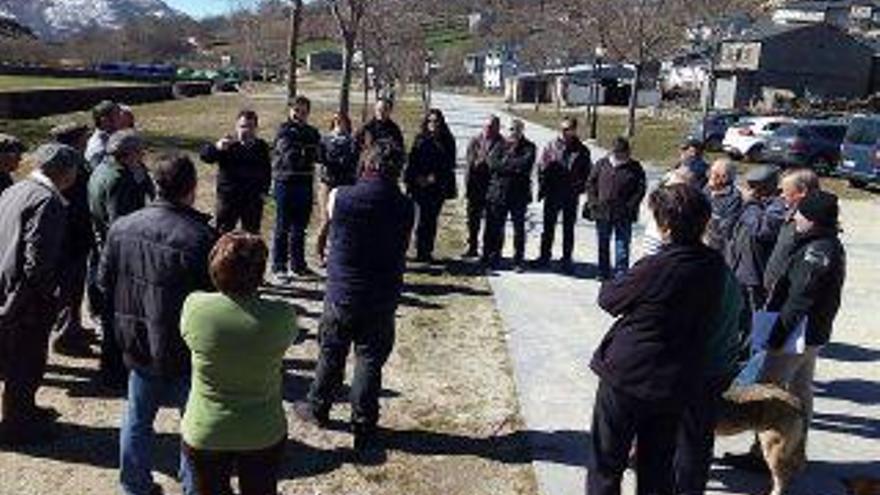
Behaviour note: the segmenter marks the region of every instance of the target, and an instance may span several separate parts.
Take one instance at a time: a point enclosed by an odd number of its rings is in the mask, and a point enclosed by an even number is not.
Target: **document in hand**
[[[779,317],[779,312],[762,311],[758,311],[753,314],[752,323],[752,349],[753,353],[766,350],[770,335]],[[793,331],[792,330],[781,350],[785,354],[799,355],[804,353],[806,345],[805,338],[807,323],[807,317],[804,317]]]

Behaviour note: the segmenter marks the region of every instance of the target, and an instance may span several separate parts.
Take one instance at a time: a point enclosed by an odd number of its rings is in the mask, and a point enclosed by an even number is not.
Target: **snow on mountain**
[[[181,15],[181,13],[171,8],[161,0],[0,0],[0,13],[9,14],[21,24],[30,28],[41,37],[52,39],[62,38],[91,27],[119,28],[127,21],[145,16],[162,17]]]

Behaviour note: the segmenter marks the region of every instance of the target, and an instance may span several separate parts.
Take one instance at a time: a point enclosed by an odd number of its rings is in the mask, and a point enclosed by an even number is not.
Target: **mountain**
[[[28,28],[43,39],[60,39],[92,27],[109,28],[119,28],[128,21],[148,16],[159,18],[184,15],[170,7],[161,0],[0,0],[0,18],[7,17],[16,20],[19,24]]]

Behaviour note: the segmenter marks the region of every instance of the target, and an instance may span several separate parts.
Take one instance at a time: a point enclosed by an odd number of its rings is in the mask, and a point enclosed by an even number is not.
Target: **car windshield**
[[[783,125],[776,130],[773,137],[778,137],[782,138],[793,137],[797,135],[799,130],[798,126],[789,124],[787,125]]]
[[[848,130],[845,138],[846,142],[857,145],[861,145],[874,146],[880,139],[880,119],[862,117],[853,119]]]

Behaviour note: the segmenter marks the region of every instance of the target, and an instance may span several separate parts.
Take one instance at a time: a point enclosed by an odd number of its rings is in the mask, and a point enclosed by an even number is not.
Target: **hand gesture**
[[[225,151],[229,149],[229,147],[236,141],[231,135],[227,135],[216,142],[216,148],[221,151]]]

